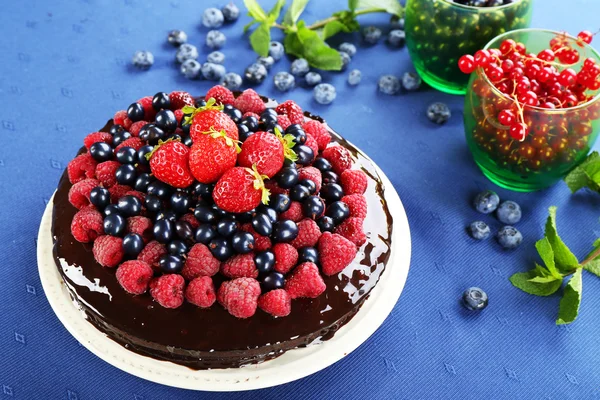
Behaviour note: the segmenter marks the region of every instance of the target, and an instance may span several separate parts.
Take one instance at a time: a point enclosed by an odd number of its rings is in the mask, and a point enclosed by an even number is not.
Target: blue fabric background
[[[406,50],[390,50],[383,44],[368,48],[361,46],[350,67],[362,69],[363,81],[357,89],[345,85],[346,74],[324,74],[324,80],[336,84],[339,97],[332,106],[321,106],[312,101],[310,91],[300,88],[284,96],[274,91],[271,78],[256,89],[280,99],[289,97],[326,118],[340,132],[368,153],[389,176],[404,203],[412,229],[413,257],[406,288],[394,310],[378,332],[348,357],[320,373],[283,386],[248,393],[228,394],[197,393],[160,386],[123,373],[88,352],[61,326],[44,296],[37,273],[35,243],[39,220],[62,172],[88,133],[101,127],[113,113],[145,95],[177,89],[203,94],[211,85],[207,82],[186,81],[173,66],[174,49],[164,43],[167,30],[177,28],[187,31],[191,43],[200,45],[203,59],[208,52],[202,45],[207,30],[199,27],[203,8],[223,5],[227,0],[180,0],[158,1],[128,0],[2,1],[0,15],[0,364],[0,399],[223,399],[353,399],[364,398],[391,399],[600,399],[600,279],[586,273],[580,318],[569,327],[554,326],[559,297],[535,298],[512,288],[507,277],[532,266],[536,256],[533,244],[540,238],[548,206],[557,204],[559,231],[578,256],[583,256],[599,233],[600,196],[585,192],[571,196],[564,183],[535,194],[519,194],[496,188],[484,178],[468,155],[462,127],[462,99],[428,90],[391,97],[376,93],[376,80],[382,73],[401,74],[412,67]],[[521,248],[504,253],[493,240],[476,244],[464,232],[465,225],[481,217],[469,205],[474,194],[487,187],[498,191],[501,198],[519,201],[525,214],[518,226],[526,237]],[[538,0],[535,5],[533,26],[577,32],[582,29],[596,30],[600,5],[594,0]],[[223,28],[228,37],[226,65],[238,73],[255,57],[240,32],[249,18],[243,17],[237,24]],[[490,294],[490,306],[478,315],[466,313],[457,302],[463,288],[478,284]],[[429,103],[439,100],[449,103],[454,114],[447,126],[432,126],[423,112]],[[345,6],[345,1],[311,1],[305,16],[311,22]],[[149,72],[134,71],[128,64],[134,50],[151,49],[157,62]],[[388,17],[379,16],[360,20],[385,25]],[[282,59],[274,71],[287,69],[290,61]],[[486,219],[496,229],[500,226],[492,217]]]

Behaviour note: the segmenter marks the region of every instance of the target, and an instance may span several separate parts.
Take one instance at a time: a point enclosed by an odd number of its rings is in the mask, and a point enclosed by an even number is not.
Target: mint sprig
[[[536,243],[536,248],[544,266],[538,264],[532,269],[526,272],[516,273],[510,277],[511,284],[527,293],[538,296],[548,296],[554,294],[562,286],[564,278],[571,276],[564,288],[556,323],[558,325],[572,323],[577,317],[581,303],[582,289],[582,273],[584,269],[600,277],[600,238],[593,243],[593,249],[581,263],[562,240],[558,234],[556,226],[556,206],[549,207],[549,214],[545,227],[545,236]]]
[[[600,155],[595,150],[578,166],[569,173],[564,179],[573,194],[574,193],[585,187],[597,192],[600,192]]]

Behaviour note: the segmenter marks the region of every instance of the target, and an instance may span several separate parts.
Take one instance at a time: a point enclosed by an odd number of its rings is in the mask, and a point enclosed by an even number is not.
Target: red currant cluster
[[[524,166],[529,170],[538,170],[543,166],[555,161],[566,162],[573,161],[577,152],[587,148],[589,134],[593,132],[592,121],[600,118],[600,105],[596,102],[567,114],[567,109],[582,105],[590,101],[600,88],[600,66],[594,58],[586,58],[584,62],[579,62],[585,55],[585,44],[591,43],[593,34],[584,30],[575,39],[563,33],[552,38],[549,48],[544,49],[537,54],[528,51],[525,44],[511,39],[504,40],[498,48],[477,51],[474,56],[464,55],[459,60],[459,68],[464,73],[476,72],[477,76],[472,82],[470,90],[471,99],[467,99],[471,104],[476,122],[473,132],[473,138],[485,152],[505,165],[518,166],[517,171],[522,172]],[[578,73],[575,69],[577,65],[582,65]],[[552,111],[564,109],[564,113]]]

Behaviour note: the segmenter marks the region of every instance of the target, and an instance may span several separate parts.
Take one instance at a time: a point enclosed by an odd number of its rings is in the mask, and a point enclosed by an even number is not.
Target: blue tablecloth
[[[339,96],[332,106],[320,106],[313,101],[309,90],[299,88],[286,95],[275,92],[270,78],[257,89],[280,99],[287,97],[325,117],[335,128],[369,154],[389,176],[404,203],[412,229],[413,253],[411,269],[404,292],[389,318],[371,338],[345,359],[317,374],[283,386],[247,393],[210,395],[161,386],[133,377],[107,364],[86,350],[63,328],[47,302],[38,277],[35,250],[39,220],[61,174],[86,134],[97,129],[115,112],[144,95],[180,89],[202,94],[211,84],[185,80],[173,65],[174,50],[164,43],[167,30],[177,28],[187,31],[191,43],[200,45],[203,59],[208,52],[202,45],[207,30],[199,27],[203,8],[223,5],[227,0],[111,1],[96,0],[3,2],[0,13],[0,369],[0,399],[195,399],[200,398],[255,399],[306,398],[335,399],[375,398],[380,399],[581,399],[600,398],[600,279],[585,273],[583,303],[578,321],[567,327],[554,326],[559,297],[541,298],[529,296],[512,287],[507,277],[532,266],[536,256],[534,242],[541,237],[548,206],[558,205],[558,226],[564,240],[582,257],[600,231],[598,216],[600,196],[589,193],[571,194],[563,183],[536,194],[517,194],[495,187],[482,176],[470,157],[465,143],[462,121],[463,98],[441,94],[431,89],[392,97],[377,93],[376,80],[381,74],[401,74],[412,69],[407,50],[389,50],[384,44],[360,48],[350,67],[362,69],[363,81],[356,89],[345,85],[346,74],[324,73],[324,80],[336,84]],[[501,198],[519,201],[525,216],[518,226],[526,237],[520,249],[504,252],[493,240],[476,244],[465,234],[464,227],[479,216],[469,205],[474,194],[487,187],[498,191]],[[543,0],[535,3],[533,26],[577,32],[582,29],[596,30],[600,5],[592,0]],[[222,29],[228,36],[226,65],[238,73],[255,57],[241,33],[247,17]],[[457,302],[463,288],[479,285],[490,295],[490,306],[480,314],[467,314]],[[429,122],[423,112],[429,103],[440,100],[448,103],[454,113],[448,125],[438,127]],[[312,1],[305,16],[311,22],[345,6],[345,1]],[[128,64],[134,50],[151,49],[157,62],[149,72],[134,71]],[[360,20],[385,25],[388,17],[379,16]],[[287,70],[289,61],[283,59],[273,70]]]

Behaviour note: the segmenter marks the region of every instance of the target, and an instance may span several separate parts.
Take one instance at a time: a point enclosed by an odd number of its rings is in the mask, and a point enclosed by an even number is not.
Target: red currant
[[[534,136],[531,140],[530,142],[532,146],[539,149],[546,145],[547,141],[546,137],[544,136]]]
[[[577,35],[577,38],[583,42],[589,44],[591,43],[593,38],[593,34],[590,32],[586,30],[584,30]]]
[[[577,73],[572,69],[571,68],[567,68],[560,73],[558,78],[558,82],[562,85],[566,87],[568,87],[573,86],[576,82],[577,77]]]
[[[558,137],[553,139],[552,139],[550,143],[551,148],[553,149],[555,153],[559,153],[563,151],[568,148],[568,140],[564,137]]]
[[[556,108],[554,104],[554,103],[546,101],[540,105],[541,108],[550,109],[554,109]]]
[[[576,135],[580,137],[584,137],[589,135],[591,134],[593,130],[591,124],[592,123],[580,123],[576,125],[575,125],[574,129],[573,129]]]
[[[538,58],[542,60],[550,62],[555,60],[555,54],[552,50],[548,49],[543,49],[537,56]]]
[[[497,89],[501,91],[503,93],[508,94],[511,90],[508,82],[504,81],[506,82],[500,82],[497,84],[496,85]]]
[[[536,149],[532,146],[528,144],[521,144],[518,151],[521,157],[528,158],[526,159],[531,159],[534,157],[536,153]]]
[[[536,93],[530,90],[525,93],[520,95],[518,99],[521,103],[531,106],[537,106],[538,102],[538,98]]]
[[[598,65],[594,64],[594,65],[586,69],[586,70],[590,76],[594,77],[594,78],[600,75],[600,65]]]
[[[504,72],[501,67],[498,66],[494,64],[489,64],[486,68],[485,72],[489,77],[492,82],[497,82],[501,80],[503,78]]]
[[[539,65],[535,64],[529,64],[525,69],[525,74],[528,78],[533,79],[537,77],[537,74],[541,71],[541,67]]]
[[[458,64],[459,68],[463,73],[468,74],[472,73],[475,69],[476,66],[475,63],[474,57],[471,55],[464,55],[459,58]]]
[[[589,57],[587,58],[586,58],[583,65],[584,69],[588,69],[597,64],[594,58]]]
[[[515,123],[516,117],[515,112],[509,109],[503,109],[498,115],[498,120],[502,125],[507,126],[511,126],[514,121]]]
[[[491,60],[491,56],[490,53],[486,50],[479,50],[475,53],[474,58],[474,60],[477,66],[484,67],[490,64]]]
[[[526,52],[526,47],[523,43],[519,42],[517,42],[515,46],[515,51],[521,53],[521,54],[525,54]]]
[[[538,123],[533,126],[533,135],[537,137],[537,136],[546,137],[549,132],[549,125],[545,124]]]
[[[514,40],[510,39],[505,39],[501,44],[499,48],[502,54],[507,55],[511,53],[515,48],[517,44]]]
[[[534,79],[530,81],[531,87],[531,91],[537,94],[541,94],[541,86],[539,82],[536,80]]]
[[[553,148],[547,145],[544,146],[544,147],[540,149],[539,154],[540,158],[544,161],[548,162],[552,161],[555,155]]]
[[[600,81],[596,79],[588,82],[587,87],[589,89],[594,91],[600,89]]]
[[[530,90],[531,86],[530,80],[526,77],[522,77],[518,82],[516,87],[517,93],[525,93]]]
[[[577,105],[579,101],[577,97],[575,95],[571,94],[568,95],[564,96],[563,96],[561,100],[562,100],[563,106],[568,108],[573,107]]]
[[[523,141],[527,135],[529,129],[527,125],[521,122],[515,122],[510,126],[509,133],[512,138],[516,140]]]
[[[548,67],[544,67],[537,75],[537,80],[540,82],[544,83],[548,81],[550,79],[553,74],[552,70]]]
[[[518,80],[522,77],[524,76],[524,72],[523,68],[519,67],[516,67],[512,69],[509,74],[509,78],[513,80]]]
[[[502,61],[501,68],[504,70],[502,71],[508,72],[512,71],[513,68],[514,70],[515,64],[512,60],[508,59],[506,59]]]

